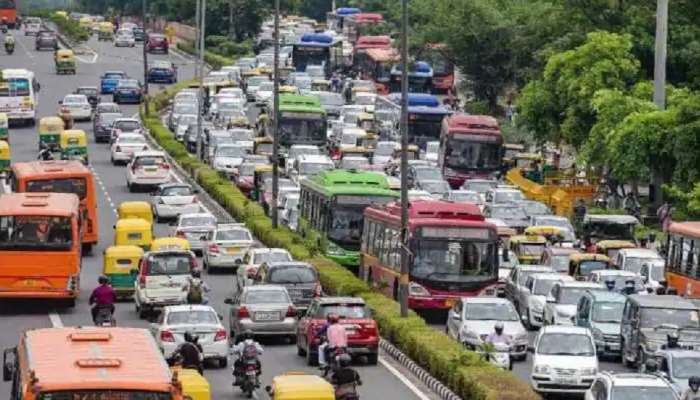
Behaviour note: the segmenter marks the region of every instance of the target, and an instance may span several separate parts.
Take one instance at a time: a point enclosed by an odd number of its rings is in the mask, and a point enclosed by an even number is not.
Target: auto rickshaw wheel
[[[88,255],[92,254],[93,246],[93,244],[91,243],[83,243],[82,246],[82,252],[83,254]]]
[[[297,340],[297,345],[296,343],[297,351],[297,355],[300,356],[306,356],[306,352],[300,345],[299,340]]]

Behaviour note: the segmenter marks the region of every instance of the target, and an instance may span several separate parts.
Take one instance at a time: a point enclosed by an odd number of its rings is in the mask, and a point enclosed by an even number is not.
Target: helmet
[[[241,340],[253,339],[254,337],[252,330],[248,329],[246,329],[241,335]]]
[[[668,347],[677,347],[679,339],[679,335],[677,331],[672,331],[667,334],[667,341]]]
[[[658,364],[656,360],[652,359],[648,359],[645,363],[645,372],[648,373],[653,373],[657,371],[658,369]]]
[[[691,376],[688,381],[689,382],[689,386],[694,392],[698,392],[696,391],[700,390],[700,376]]]
[[[194,278],[200,278],[201,276],[201,272],[199,270],[195,269],[191,271],[191,276]]]
[[[188,331],[184,333],[184,339],[186,342],[190,342],[190,343],[194,342],[195,339],[191,332]]]
[[[100,276],[98,279],[98,283],[102,285],[109,283],[109,279],[105,276]]]
[[[496,323],[494,327],[495,331],[500,335],[503,331],[504,330],[504,326],[503,322],[500,322],[500,321]]]
[[[607,279],[605,282],[606,287],[611,290],[615,288],[616,284],[615,280],[613,279]]]
[[[341,367],[346,367],[350,365],[352,360],[350,355],[346,354],[342,354],[338,356],[338,362]]]
[[[328,314],[327,319],[328,322],[332,324],[339,322],[339,315],[338,315],[334,313],[330,313],[332,314]]]

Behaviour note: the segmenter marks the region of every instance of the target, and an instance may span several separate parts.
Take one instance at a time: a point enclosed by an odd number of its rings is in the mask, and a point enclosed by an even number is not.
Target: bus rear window
[[[30,96],[30,87],[29,80],[24,78],[16,79],[10,78],[5,81],[0,83],[0,97],[7,97]]]
[[[172,400],[173,396],[169,393],[140,391],[114,390],[100,389],[102,390],[89,390],[85,391],[81,390],[71,391],[49,392],[40,394],[39,400]]]
[[[71,193],[76,194],[80,200],[84,200],[87,194],[86,182],[85,178],[66,178],[64,179],[42,180],[32,181],[28,181],[26,185],[26,192],[42,192],[47,193],[51,192],[56,193]]]

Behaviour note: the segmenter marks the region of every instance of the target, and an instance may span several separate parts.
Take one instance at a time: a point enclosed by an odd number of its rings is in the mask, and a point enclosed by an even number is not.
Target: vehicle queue
[[[687,387],[688,379],[700,364],[699,303],[679,297],[698,297],[693,275],[698,263],[694,244],[700,233],[693,222],[674,224],[663,254],[657,251],[661,246],[638,243],[633,232],[639,221],[629,215],[585,215],[575,228],[566,215],[555,215],[549,204],[527,199],[520,187],[502,182],[504,166],[503,140],[495,120],[486,116],[468,116],[445,107],[433,93],[430,63],[416,63],[413,88],[421,92],[409,95],[411,158],[408,171],[411,266],[409,305],[416,310],[444,310],[447,316],[446,333],[469,348],[479,351],[504,368],[512,367],[510,359],[534,358],[530,382],[541,393],[585,394],[587,399],[639,397],[651,393],[654,399],[676,399]],[[353,19],[352,14],[342,16],[350,30],[319,32],[316,22],[290,17],[283,21],[281,68],[286,70],[278,115],[271,113],[269,48],[209,75],[202,99],[194,88],[184,89],[174,97],[166,124],[192,152],[200,139],[208,162],[271,214],[277,207],[279,222],[318,242],[323,253],[396,299],[398,291],[400,208],[397,164],[400,154],[396,126],[398,97],[377,95],[383,77],[368,75],[368,79],[341,78],[341,74],[354,74],[355,66],[344,35],[361,43],[363,25],[380,23],[378,18]],[[81,117],[99,122],[108,139],[113,163],[126,162],[125,177],[129,191],[152,190],[149,201],[120,205],[114,245],[104,253],[104,274],[119,295],[132,296],[139,317],[162,315],[150,331],[162,352],[170,358],[188,343],[197,343],[204,358],[226,367],[229,354],[228,340],[246,342],[256,336],[285,336],[296,342],[298,352],[311,366],[323,358],[318,334],[326,320],[349,327],[346,350],[350,357],[377,363],[377,327],[362,299],[325,297],[316,271],[310,264],[295,261],[285,249],[258,249],[246,227],[219,220],[200,205],[196,190],[187,184],[174,182],[166,153],[150,148],[140,121],[102,115],[119,113],[119,101],[141,101],[140,86],[121,71],[105,71],[99,86],[100,95],[113,95],[114,104],[103,101],[93,107],[87,99],[64,98],[59,112],[65,123]],[[86,243],[86,232],[98,225],[86,212],[94,188],[88,175],[60,175],[84,167],[73,158],[89,164],[87,153],[62,151],[82,144],[65,125],[53,150],[58,149],[64,161],[40,161],[12,165],[15,178],[25,168],[55,175],[31,189],[31,177],[14,191],[75,193],[81,205],[74,213],[76,231],[71,243]],[[207,303],[205,285],[193,300],[201,269],[234,270],[237,293],[226,301],[230,308],[228,327]],[[269,148],[273,118],[278,118],[283,156],[277,204],[273,204]],[[614,357],[646,374],[611,374],[599,371],[598,357]],[[286,380],[314,380],[311,376],[276,377],[269,391],[282,400]],[[174,219],[170,237],[154,238],[153,220]],[[197,111],[202,100],[205,111],[204,137],[197,137]],[[42,143],[55,143],[49,120]],[[258,118],[251,122],[246,114],[252,106],[261,109]],[[528,341],[528,330],[540,328],[533,345]],[[99,332],[73,334],[99,341]],[[42,224],[33,217],[28,220],[40,232]],[[270,23],[264,25],[261,39],[270,33]],[[28,203],[42,200],[27,193]],[[87,103],[90,115],[80,114]],[[247,391],[244,378],[236,381]],[[6,232],[11,237],[23,229]],[[17,219],[17,210],[6,216]]]

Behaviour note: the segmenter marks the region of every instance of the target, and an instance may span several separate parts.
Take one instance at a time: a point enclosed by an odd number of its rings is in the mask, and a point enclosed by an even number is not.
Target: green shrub
[[[91,37],[91,32],[86,28],[80,26],[79,23],[69,18],[64,18],[59,15],[54,14],[49,19],[54,23],[61,34],[65,36],[72,41],[79,43],[87,41]]]

